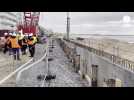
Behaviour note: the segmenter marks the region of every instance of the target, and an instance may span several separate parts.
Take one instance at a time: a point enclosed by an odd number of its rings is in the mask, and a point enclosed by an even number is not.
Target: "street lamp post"
[[[70,26],[70,21],[69,12],[67,12],[67,30],[66,28],[67,34],[67,39],[69,39]]]

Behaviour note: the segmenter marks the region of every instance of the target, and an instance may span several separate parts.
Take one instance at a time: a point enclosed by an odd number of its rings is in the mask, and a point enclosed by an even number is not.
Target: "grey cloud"
[[[91,34],[97,32],[103,33],[104,32],[108,34],[126,34],[124,33],[129,34],[129,33],[131,34],[134,30],[134,12],[72,12],[70,13],[71,23],[71,33],[81,33]],[[49,28],[50,28],[57,32],[66,32],[66,12],[42,12],[41,14],[40,23],[38,23],[44,27]],[[122,21],[123,16],[124,16],[127,15],[131,17],[131,19],[132,19],[130,24],[123,24]]]

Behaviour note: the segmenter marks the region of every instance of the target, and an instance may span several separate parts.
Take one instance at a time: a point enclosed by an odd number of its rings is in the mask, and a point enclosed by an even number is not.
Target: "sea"
[[[99,35],[95,34],[95,35],[90,34],[92,35],[88,34],[73,34],[69,36],[74,39],[78,37],[85,38],[99,38],[100,39],[101,38],[114,39],[121,41],[130,43],[134,43],[134,35]]]

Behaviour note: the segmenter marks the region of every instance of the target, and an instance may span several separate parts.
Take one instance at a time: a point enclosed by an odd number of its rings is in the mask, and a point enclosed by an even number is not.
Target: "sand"
[[[85,45],[89,45],[94,48],[103,50],[104,51],[108,53],[116,55],[122,58],[127,59],[131,61],[134,61],[134,44],[121,41],[115,39],[101,38],[96,38],[92,37],[94,38],[87,38],[80,43],[84,43]]]

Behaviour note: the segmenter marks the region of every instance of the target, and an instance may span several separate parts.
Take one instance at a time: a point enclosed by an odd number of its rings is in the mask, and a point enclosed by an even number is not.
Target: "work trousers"
[[[5,44],[3,53],[6,54],[7,51],[9,51],[9,55],[13,54],[12,53],[12,49],[6,44]]]
[[[29,45],[29,50],[31,58],[32,57],[34,57],[35,51],[35,45]]]
[[[26,53],[27,45],[22,45],[22,46],[21,50],[23,55],[27,54]]]
[[[12,48],[8,48],[9,54],[10,55],[14,54],[12,52]]]
[[[15,61],[17,57],[17,60],[20,60],[19,48],[12,48],[13,53],[14,57],[14,59]]]
[[[4,50],[3,52],[5,55],[8,50],[8,45],[6,44],[4,46]]]

